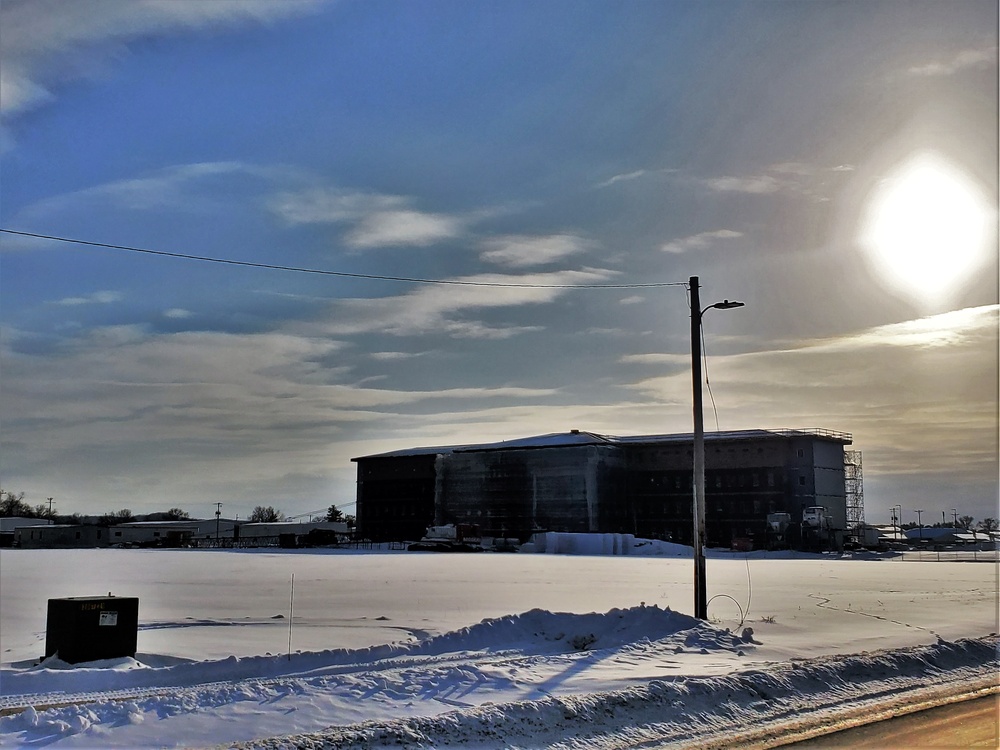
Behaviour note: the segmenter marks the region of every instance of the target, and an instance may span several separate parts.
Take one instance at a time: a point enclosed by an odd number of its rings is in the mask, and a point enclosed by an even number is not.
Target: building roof
[[[632,436],[613,436],[577,430],[561,433],[553,433],[492,443],[431,447],[418,447],[352,458],[352,462],[364,459],[430,455],[446,455],[451,453],[508,450],[523,450],[594,445],[606,445],[681,444],[693,442],[693,433]],[[758,440],[777,437],[789,439],[800,438],[821,439],[849,446],[854,440],[850,433],[819,429],[752,429],[750,430],[705,432],[705,442],[725,441]]]

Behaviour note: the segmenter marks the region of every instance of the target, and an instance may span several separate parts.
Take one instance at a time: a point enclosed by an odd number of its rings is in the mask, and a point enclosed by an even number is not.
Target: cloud
[[[168,318],[173,319],[186,319],[193,316],[193,312],[180,308],[172,308],[164,311],[163,315]]]
[[[586,251],[591,244],[579,236],[568,234],[554,234],[546,236],[513,235],[488,239],[480,243],[484,250],[479,256],[482,260],[513,268],[519,268],[542,265]]]
[[[413,353],[394,351],[385,351],[383,352],[373,352],[369,354],[370,357],[378,361],[397,361],[415,358],[423,355],[423,353]]]
[[[5,0],[0,6],[0,26],[4,28],[3,43],[0,47],[0,117],[10,118],[53,99],[52,88],[71,80],[95,76],[106,61],[113,58],[123,45],[140,38],[228,26],[249,22],[268,22],[309,11],[321,5],[324,0],[284,0],[280,4],[269,0],[185,0],[181,2],[173,0],[101,0],[66,2],[62,0]]]
[[[271,203],[272,210],[289,224],[332,223],[346,223],[353,225],[345,237],[346,244],[355,249],[366,249],[385,246],[425,246],[461,235],[468,219],[443,214],[422,212],[410,207],[411,199],[400,196],[361,192],[351,192],[326,188],[315,188],[304,191],[280,193]]]
[[[720,229],[696,234],[678,239],[665,244],[661,247],[661,251],[676,254],[682,254],[695,249],[700,249],[715,244],[715,240],[724,240],[742,237],[742,233],[726,229]]]
[[[935,77],[949,76],[970,68],[995,68],[997,64],[997,47],[991,47],[982,49],[969,49],[961,51],[949,60],[944,62],[936,61],[921,65],[910,67],[906,72],[912,76]]]
[[[646,175],[648,171],[640,169],[629,173],[615,175],[608,179],[595,185],[597,189],[608,187],[619,182],[626,181],[630,181]]]
[[[280,167],[265,167],[238,162],[225,161],[175,165],[135,177],[92,186],[81,190],[49,197],[31,204],[20,211],[19,218],[40,219],[74,210],[85,210],[108,206],[120,209],[139,211],[163,208],[193,212],[204,212],[216,210],[219,191],[213,189],[214,180],[235,176],[243,178],[256,177],[266,180],[283,179],[291,176],[291,171]]]
[[[427,246],[439,241],[458,236],[463,228],[462,222],[455,218],[440,214],[424,213],[412,210],[374,212],[361,219],[345,239],[349,246],[358,249],[388,246]]]
[[[75,306],[93,304],[111,304],[122,300],[123,296],[121,293],[112,291],[100,291],[81,297],[71,297],[60,299],[52,304],[66,306]]]
[[[702,183],[712,190],[718,192],[736,192],[752,194],[768,194],[777,192],[781,186],[779,181],[769,175],[751,177],[737,177],[727,176],[705,179]]]
[[[633,295],[619,300],[619,304],[624,305],[632,305],[641,303],[645,301],[645,297],[637,295]]]
[[[600,283],[610,278],[614,272],[598,269],[515,275],[484,274],[453,279],[465,285],[426,285],[404,295],[386,298],[345,300],[334,303],[330,322],[315,324],[332,335],[354,335],[364,333],[381,333],[401,336],[418,334],[443,333],[456,338],[504,339],[527,332],[539,330],[539,326],[512,326],[496,327],[462,317],[469,312],[551,302],[577,285]],[[485,283],[500,285],[485,287]]]
[[[858,352],[864,349],[890,347],[929,349],[960,345],[985,333],[997,330],[999,305],[990,305],[952,311],[903,322],[885,325],[848,335],[809,342],[806,346],[814,352]]]

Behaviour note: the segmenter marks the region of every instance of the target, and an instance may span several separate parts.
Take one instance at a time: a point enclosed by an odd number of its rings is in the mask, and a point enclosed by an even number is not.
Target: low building
[[[135,521],[112,526],[108,530],[110,544],[117,545],[152,547],[181,547],[190,546],[194,534],[198,527],[195,521]]]
[[[50,525],[54,522],[49,519],[44,519],[29,517],[20,517],[13,516],[0,518],[0,548],[9,548],[14,546],[16,538],[15,530],[19,527],[41,526]]]
[[[575,430],[491,444],[417,448],[354,458],[358,466],[357,507],[357,536],[378,541],[418,540],[429,525],[466,524],[478,526],[483,536],[526,540],[539,531],[623,533],[690,544],[693,536],[692,501],[692,438],[691,434],[615,437]],[[805,508],[824,506],[833,533],[841,544],[848,521],[844,447],[853,443],[849,434],[825,430],[750,430],[705,434],[707,543],[727,547],[737,539],[764,540],[768,513],[787,513],[794,524],[801,525]]]
[[[238,527],[236,537],[239,546],[274,546],[297,547],[308,543],[309,538],[319,540],[324,544],[345,540],[350,537],[347,524],[343,522],[316,521],[312,522],[282,521],[272,522],[240,523]]]
[[[17,527],[15,531],[14,546],[25,549],[36,548],[83,548],[104,547],[109,545],[109,533],[107,528],[96,526],[77,524],[50,524],[50,525]]]

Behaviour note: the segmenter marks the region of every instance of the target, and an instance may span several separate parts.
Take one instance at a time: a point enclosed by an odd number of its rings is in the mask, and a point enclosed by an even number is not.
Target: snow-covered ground
[[[932,692],[957,692],[996,685],[997,573],[994,563],[905,562],[871,557],[712,554],[708,560],[709,624],[691,619],[692,561],[673,545],[645,545],[626,557],[536,555],[190,550],[3,550],[0,556],[0,746],[125,747],[203,746],[248,741],[259,747],[380,747],[398,742],[416,747],[629,747],[655,739],[678,744],[752,730],[765,733],[818,714],[843,720],[887,701],[906,705]],[[69,668],[54,659],[37,666],[44,648],[46,603],[49,598],[107,594],[140,597],[138,657]],[[302,732],[314,734],[289,742],[265,739]]]

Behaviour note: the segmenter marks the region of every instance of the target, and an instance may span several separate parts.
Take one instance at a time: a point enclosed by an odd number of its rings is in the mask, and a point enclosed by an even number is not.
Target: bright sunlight
[[[972,179],[947,160],[931,152],[921,152],[910,157],[879,182],[868,198],[863,214],[858,239],[882,281],[914,301],[926,305],[936,305],[948,300],[989,259],[989,243],[993,239],[991,206]]]

